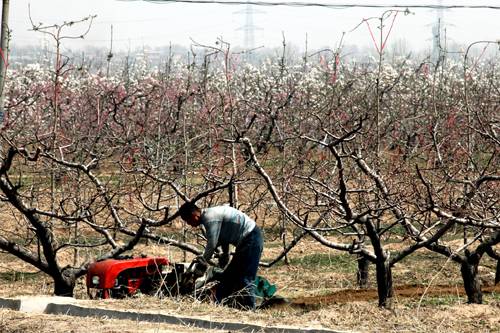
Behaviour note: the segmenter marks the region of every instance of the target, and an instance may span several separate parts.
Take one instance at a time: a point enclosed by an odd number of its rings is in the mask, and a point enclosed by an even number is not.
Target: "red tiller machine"
[[[93,263],[89,266],[86,278],[87,289],[88,293],[91,298],[122,298],[128,296],[132,296],[140,292],[146,294],[152,293],[166,277],[164,270],[170,266],[169,259],[162,257],[142,257],[140,258],[109,259]]]
[[[87,292],[91,299],[99,298],[103,299],[114,298],[123,298],[140,294],[152,295],[162,297],[190,294],[200,300],[213,298],[214,286],[218,283],[222,270],[218,270],[214,267],[210,267],[205,273],[200,273],[196,268],[197,263],[196,259],[189,265],[178,263],[174,264],[164,257],[142,257],[136,258],[126,257],[117,259],[108,259],[92,263],[89,267],[86,276]],[[263,307],[284,301],[284,299],[274,296],[277,287],[271,284],[264,278],[258,276],[256,280],[256,294],[262,301],[259,307]]]

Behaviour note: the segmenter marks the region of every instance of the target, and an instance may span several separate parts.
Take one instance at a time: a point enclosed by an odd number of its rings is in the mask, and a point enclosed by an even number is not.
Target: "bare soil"
[[[369,301],[378,299],[377,289],[347,289],[325,295],[319,296],[310,296],[298,297],[290,299],[291,304],[295,306],[310,307],[318,307],[334,303],[344,303],[360,301]],[[395,297],[417,299],[424,297],[435,297],[452,296],[461,297],[465,296],[465,290],[460,286],[453,286],[439,285],[435,286],[413,285],[397,286],[394,291]],[[483,293],[491,294],[494,293],[500,295],[500,285],[484,286],[482,288]]]

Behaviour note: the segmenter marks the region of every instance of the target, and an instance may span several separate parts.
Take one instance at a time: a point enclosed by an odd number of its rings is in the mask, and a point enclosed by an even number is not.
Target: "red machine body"
[[[188,266],[184,263],[171,263],[166,257],[141,257],[135,258],[109,259],[92,263],[88,268],[86,277],[87,291],[90,298],[106,299],[111,298],[123,298],[140,294],[162,297],[169,297],[177,295],[191,295],[200,300],[213,299],[216,286],[222,275],[222,270],[211,267],[201,276],[196,270],[195,260]],[[258,277],[256,281],[257,285],[257,295],[262,299],[261,308],[284,299],[273,297],[277,286],[271,285],[263,277]]]
[[[152,283],[162,272],[163,266],[169,265],[168,259],[164,257],[145,257],[143,258],[119,259],[109,259],[93,263],[89,266],[86,278],[87,289],[90,296],[90,289],[93,288],[97,289],[99,298],[121,297],[133,295],[139,290],[146,290],[151,288]]]

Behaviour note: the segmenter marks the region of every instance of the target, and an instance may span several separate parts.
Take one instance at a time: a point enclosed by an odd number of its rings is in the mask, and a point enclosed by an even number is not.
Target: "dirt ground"
[[[297,297],[290,299],[292,306],[303,307],[316,307],[334,303],[346,303],[360,301],[369,301],[378,299],[377,290],[373,289],[347,289],[336,292],[319,296],[311,296]],[[403,285],[395,288],[396,297],[413,299],[432,298],[461,297],[465,298],[465,290],[456,286],[443,286]],[[494,293],[500,295],[500,285],[494,286],[483,286],[482,291],[488,294]]]
[[[348,255],[324,248],[313,242],[305,241],[297,246],[289,255],[290,265],[278,264],[269,269],[261,268],[260,273],[278,286],[278,294],[288,299],[290,303],[251,313],[228,308],[187,298],[158,298],[143,296],[121,300],[88,300],[83,279],[79,282],[75,295],[84,305],[119,310],[129,310],[192,317],[217,321],[243,322],[268,326],[291,326],[301,328],[326,328],[342,331],[369,332],[500,332],[500,286],[493,285],[495,263],[485,260],[480,269],[480,276],[483,283],[484,305],[467,305],[461,281],[459,267],[441,257],[425,252],[411,256],[410,261],[395,266],[393,272],[395,288],[394,307],[390,310],[378,308],[373,268],[370,269],[369,286],[366,290],[358,289],[355,281],[356,261]],[[96,318],[76,318],[64,316],[32,315],[20,312],[2,310],[0,314],[0,332],[196,332],[203,331],[192,327],[162,325]],[[4,254],[0,254],[0,297],[15,297],[21,295],[52,294],[51,279],[25,265],[12,260]],[[174,249],[149,244],[138,248],[136,254],[164,255],[177,262],[183,256]],[[274,244],[267,244],[263,259],[273,258],[281,249]]]

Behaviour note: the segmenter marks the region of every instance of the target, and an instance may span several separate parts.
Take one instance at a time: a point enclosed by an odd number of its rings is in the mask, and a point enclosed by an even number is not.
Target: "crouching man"
[[[230,244],[236,247],[235,252],[231,261],[224,271],[216,290],[216,302],[230,305],[234,304],[244,309],[255,309],[255,289],[254,282],[263,248],[263,241],[260,229],[256,225],[255,221],[242,212],[229,206],[219,206],[201,209],[193,203],[187,202],[180,207],[179,212],[182,219],[188,224],[193,227],[203,226],[207,242],[203,256],[206,261],[210,260],[217,247],[221,246],[226,254]]]

